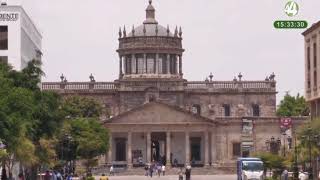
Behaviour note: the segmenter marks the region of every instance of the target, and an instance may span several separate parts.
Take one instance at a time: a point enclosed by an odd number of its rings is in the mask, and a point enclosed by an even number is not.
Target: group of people
[[[153,177],[153,173],[154,173],[160,177],[162,173],[163,176],[165,176],[165,169],[166,171],[165,165],[164,165],[160,163],[153,163],[151,164],[147,164],[145,167],[145,176],[148,176]]]
[[[190,180],[191,178],[191,167],[190,165],[186,166],[186,170],[184,172],[182,168],[181,167],[178,175],[179,178],[177,179],[182,180],[183,180],[183,176],[185,175],[185,180]]]
[[[64,175],[62,174],[58,171],[51,171],[47,170],[43,177],[43,180],[77,180],[80,178],[76,175],[70,174],[66,174]]]

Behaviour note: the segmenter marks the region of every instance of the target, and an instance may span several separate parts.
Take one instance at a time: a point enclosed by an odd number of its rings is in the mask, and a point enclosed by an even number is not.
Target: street
[[[169,175],[171,176],[161,176],[160,178],[156,176],[153,177],[153,178],[142,176],[113,176],[109,177],[109,180],[148,180],[153,179],[158,180],[156,179],[163,180],[178,180],[178,176],[173,176]],[[236,175],[198,175],[196,176],[192,176],[192,180],[228,180],[234,180],[236,179]],[[99,177],[96,177],[96,180],[99,180]]]

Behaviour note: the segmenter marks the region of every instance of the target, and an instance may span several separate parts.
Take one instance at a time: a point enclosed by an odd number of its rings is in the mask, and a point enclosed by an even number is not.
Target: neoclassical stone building
[[[273,137],[281,137],[279,119],[275,114],[276,110],[276,82],[273,74],[261,81],[243,81],[241,73],[231,81],[216,81],[211,74],[206,81],[189,81],[183,78],[183,59],[182,32],[181,28],[176,28],[172,31],[169,27],[164,27],[158,24],[155,17],[155,10],[150,0],[146,12],[146,19],[143,24],[129,31],[125,28],[119,31],[119,47],[117,51],[119,55],[119,78],[113,82],[95,82],[92,75],[89,82],[67,82],[61,75],[61,82],[46,82],[42,84],[43,90],[55,91],[65,96],[79,95],[96,98],[111,115],[110,117],[105,116],[101,118],[105,126],[110,132],[110,149],[106,154],[106,164],[121,164],[129,167],[154,161],[163,161],[169,166],[173,164],[220,167],[234,165],[235,159],[241,156],[249,156],[254,152],[267,150],[265,141]],[[293,126],[303,123],[303,119],[293,118]]]

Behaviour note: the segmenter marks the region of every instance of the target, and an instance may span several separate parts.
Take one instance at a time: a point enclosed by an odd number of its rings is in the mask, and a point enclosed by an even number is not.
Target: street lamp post
[[[283,156],[286,157],[286,136],[287,134],[285,132],[281,135],[283,135],[283,142],[284,140],[283,147]]]
[[[311,140],[312,136],[312,130],[310,126],[307,130],[307,134],[306,136],[302,136],[303,139],[307,140],[309,153],[309,164],[310,162],[309,167],[309,179],[313,179],[313,174],[312,159],[312,146],[311,142],[312,138]]]

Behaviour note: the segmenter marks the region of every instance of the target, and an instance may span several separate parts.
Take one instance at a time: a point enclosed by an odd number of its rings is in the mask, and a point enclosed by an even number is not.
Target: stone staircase
[[[196,167],[192,168],[192,174],[195,175],[206,175],[225,174],[233,174],[236,172],[234,167],[214,167],[210,166],[208,167]],[[128,169],[124,168],[120,169],[115,169],[115,174],[118,176],[122,176],[141,175],[145,175],[145,171],[143,167],[138,167],[136,168],[132,168]],[[93,171],[93,174],[96,175],[101,175],[102,173],[107,174],[109,174],[109,168],[105,168],[101,167],[103,168],[98,168]],[[180,168],[167,168],[166,171],[166,175],[178,175]]]

